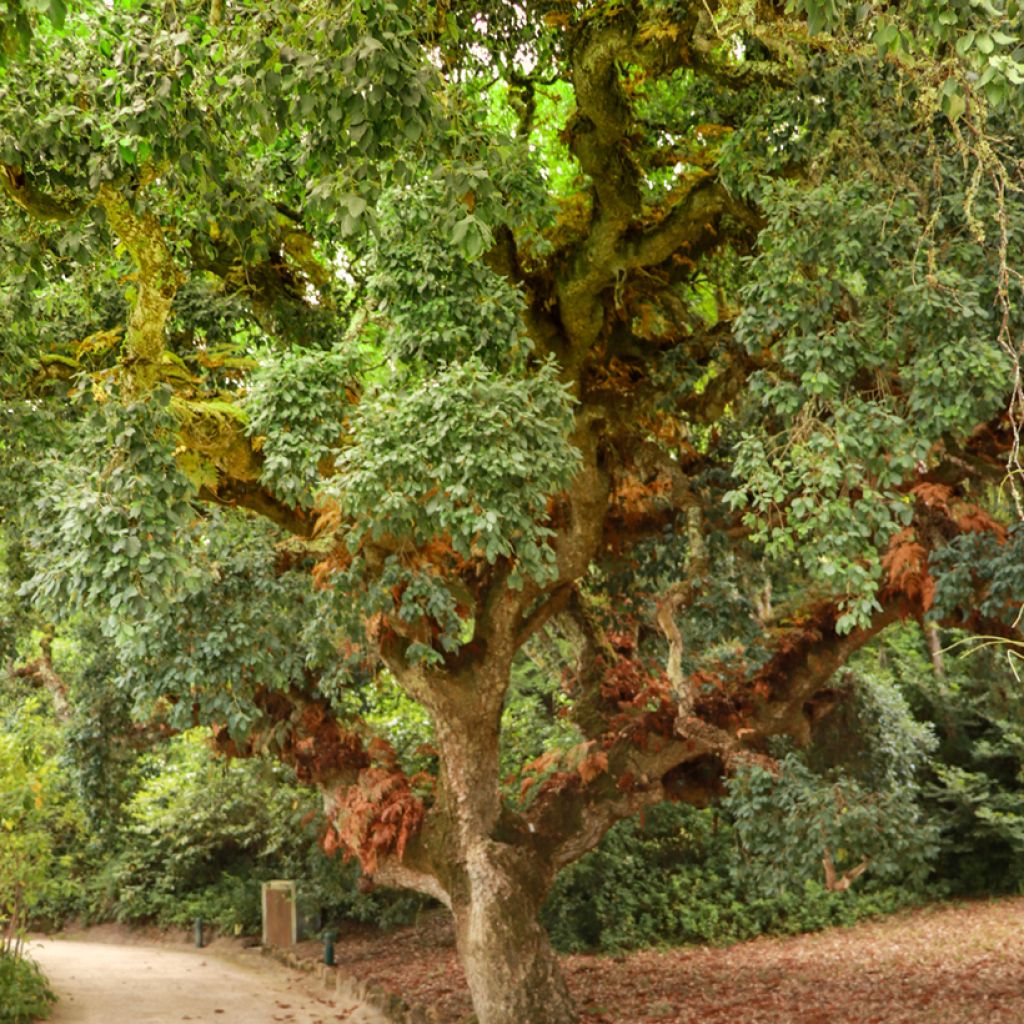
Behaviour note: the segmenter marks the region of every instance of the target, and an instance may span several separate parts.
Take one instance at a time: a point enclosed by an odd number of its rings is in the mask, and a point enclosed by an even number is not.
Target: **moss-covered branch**
[[[0,187],[17,205],[32,217],[43,220],[64,222],[74,219],[86,208],[84,203],[64,203],[34,186],[22,168],[8,163],[0,163]]]
[[[125,341],[126,358],[134,387],[141,392],[151,388],[158,378],[165,341],[164,332],[174,298],[182,279],[167,245],[161,225],[151,212],[138,213],[121,191],[109,184],[100,186],[98,200],[104,210],[111,229],[128,251],[137,266],[137,292],[130,316]]]

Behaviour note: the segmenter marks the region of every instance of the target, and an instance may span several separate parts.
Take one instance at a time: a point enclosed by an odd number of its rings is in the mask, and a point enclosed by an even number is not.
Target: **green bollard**
[[[334,947],[335,933],[331,931],[324,932],[324,964],[328,966],[335,966],[335,952]]]
[[[203,948],[204,944],[203,925],[203,919],[197,916],[194,920],[194,936],[195,946],[198,948]]]

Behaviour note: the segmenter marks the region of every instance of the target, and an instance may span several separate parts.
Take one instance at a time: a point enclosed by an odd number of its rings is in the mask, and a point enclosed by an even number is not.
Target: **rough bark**
[[[925,634],[928,643],[929,653],[936,679],[942,681],[945,677],[945,666],[942,641],[938,626],[933,623],[922,621],[922,629]]]
[[[463,852],[467,890],[465,896],[453,905],[457,945],[480,1024],[572,1024],[577,1018],[556,958],[537,915],[547,888],[546,882],[524,851],[479,835]]]
[[[434,720],[442,767],[435,817],[447,818],[450,828],[437,830],[433,860],[446,860],[447,901],[455,918],[457,943],[479,1024],[570,1024],[577,1018],[556,958],[537,915],[555,872],[552,861],[538,853],[504,812],[499,782],[499,740],[501,715],[514,651],[519,597],[490,606],[483,628],[485,656],[460,675],[403,672],[405,685],[425,702]]]

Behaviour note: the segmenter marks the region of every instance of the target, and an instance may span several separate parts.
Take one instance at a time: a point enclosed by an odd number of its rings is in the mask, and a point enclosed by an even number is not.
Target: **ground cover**
[[[723,948],[701,947],[640,951],[623,956],[571,955],[562,959],[569,986],[581,1010],[580,1021],[596,1024],[1018,1024],[1024,1017],[1024,896],[1003,900],[930,906],[848,928],[786,938],[766,938]],[[442,1024],[460,1022],[471,1012],[469,997],[455,951],[451,928],[442,916],[428,916],[417,925],[390,933],[358,932],[342,936],[335,947],[340,968],[403,996],[407,1001],[433,1007]],[[315,956],[315,944],[306,944],[304,952]]]

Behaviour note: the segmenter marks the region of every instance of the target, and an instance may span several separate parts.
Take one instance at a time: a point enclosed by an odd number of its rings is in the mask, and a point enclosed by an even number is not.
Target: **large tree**
[[[612,0],[572,3],[197,0],[11,3],[4,14],[0,104],[4,511],[6,561],[27,576],[34,615],[99,617],[139,703],[181,725],[209,721],[224,751],[278,755],[323,791],[332,823],[326,842],[356,855],[379,882],[416,888],[448,905],[480,1024],[567,1024],[575,1013],[537,915],[557,870],[593,848],[613,822],[656,800],[710,800],[730,768],[784,733],[802,741],[832,701],[829,676],[884,627],[909,615],[1011,638],[1024,586],[1017,515],[1024,295],[1015,259],[1024,246],[1021,8],[1016,0],[947,0],[868,5],[822,0]],[[512,676],[529,661],[550,720],[550,747],[512,779],[502,777],[502,722]],[[426,712],[435,741],[411,763],[359,715],[383,672]]]

